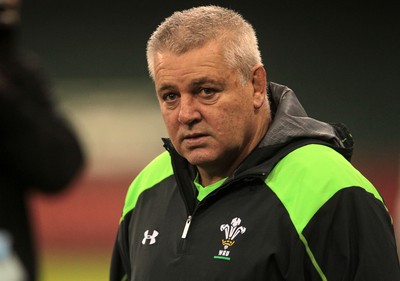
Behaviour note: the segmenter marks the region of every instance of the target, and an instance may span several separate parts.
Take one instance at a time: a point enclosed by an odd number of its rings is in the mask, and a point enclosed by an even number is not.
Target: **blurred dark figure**
[[[13,250],[21,261],[28,276],[28,280],[36,280],[36,268],[34,240],[31,229],[28,205],[27,203],[30,192],[35,190],[47,193],[55,193],[67,187],[83,166],[83,154],[76,136],[67,123],[54,108],[49,96],[47,86],[40,76],[34,61],[22,59],[16,47],[16,30],[19,24],[20,10],[20,0],[0,0],[0,230],[10,236],[13,242]]]

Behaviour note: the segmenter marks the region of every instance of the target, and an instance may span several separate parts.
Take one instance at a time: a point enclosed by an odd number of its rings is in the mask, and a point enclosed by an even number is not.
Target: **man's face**
[[[175,149],[192,164],[207,170],[219,170],[224,166],[228,168],[234,162],[248,154],[256,126],[254,119],[255,108],[253,98],[254,89],[252,83],[248,82],[243,85],[241,75],[236,71],[230,68],[225,64],[220,47],[217,43],[210,43],[203,47],[178,56],[168,52],[159,54],[155,57],[155,84],[163,118],[168,132]]]

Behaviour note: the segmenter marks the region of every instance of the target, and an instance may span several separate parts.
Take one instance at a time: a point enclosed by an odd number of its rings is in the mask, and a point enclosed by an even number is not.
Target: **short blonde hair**
[[[258,47],[258,43],[254,28],[239,14],[232,10],[217,6],[212,5],[197,7],[174,13],[163,21],[154,32],[149,39],[147,43],[147,60],[150,77],[154,80],[154,59],[156,54],[168,51],[178,55],[202,46],[211,41],[218,41],[224,43],[224,55],[227,65],[238,70],[246,82],[250,77],[252,68],[257,64],[261,64],[261,55]]]

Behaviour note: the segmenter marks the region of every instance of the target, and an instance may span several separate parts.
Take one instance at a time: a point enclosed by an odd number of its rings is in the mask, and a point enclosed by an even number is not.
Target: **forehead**
[[[229,77],[234,71],[228,67],[224,59],[222,49],[218,44],[210,43],[202,47],[192,50],[180,55],[177,55],[170,52],[163,52],[156,54],[154,61],[154,73],[156,85],[185,82],[202,77],[208,77],[212,79],[219,80]]]

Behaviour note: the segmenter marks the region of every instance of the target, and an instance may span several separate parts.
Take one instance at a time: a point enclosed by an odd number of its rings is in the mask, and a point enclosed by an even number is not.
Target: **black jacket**
[[[352,139],[343,125],[324,123],[308,117],[292,91],[285,86],[269,83],[269,92],[273,116],[273,121],[267,133],[258,146],[223,184],[200,201],[197,200],[197,190],[193,184],[196,174],[196,169],[177,153],[169,141],[164,140],[167,151],[155,159],[137,176],[129,189],[120,223],[112,260],[110,280],[154,281],[161,280],[208,280],[285,280],[289,281],[336,280],[357,280],[361,281],[400,280],[400,272],[391,219],[378,192],[350,163]]]
[[[29,194],[33,191],[49,193],[55,193],[65,188],[82,168],[84,156],[77,138],[70,126],[57,110],[51,99],[47,86],[37,67],[30,61],[22,61],[16,53],[11,41],[12,34],[2,30],[0,36],[0,179],[0,231],[4,231],[12,236],[14,250],[25,267],[29,280],[36,280],[36,257],[28,204]]]

